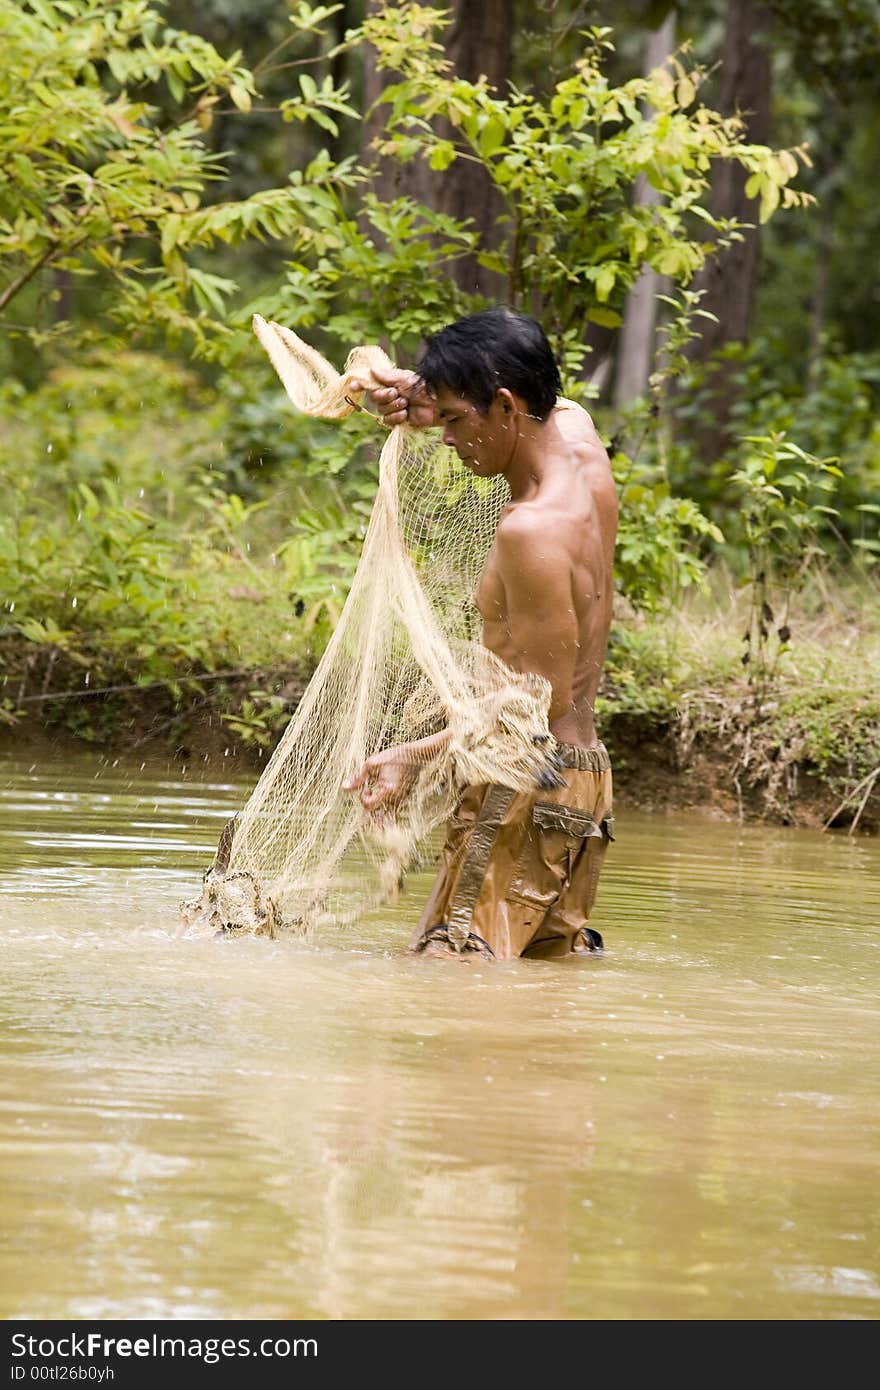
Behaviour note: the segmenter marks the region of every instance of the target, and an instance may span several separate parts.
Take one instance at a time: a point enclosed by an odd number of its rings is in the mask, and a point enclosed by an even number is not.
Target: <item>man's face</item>
[[[479,476],[490,477],[504,471],[512,456],[516,438],[515,422],[510,412],[504,410],[502,398],[497,395],[486,413],[482,413],[474,404],[444,388],[439,388],[435,397],[436,418],[443,431],[443,443],[454,449],[467,468]]]

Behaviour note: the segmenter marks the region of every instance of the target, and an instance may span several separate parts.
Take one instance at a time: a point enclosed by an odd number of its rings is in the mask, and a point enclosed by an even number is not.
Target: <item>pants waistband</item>
[[[604,772],[611,769],[610,759],[605,746],[601,743],[590,749],[557,741],[556,750],[560,762],[563,767],[584,771]]]

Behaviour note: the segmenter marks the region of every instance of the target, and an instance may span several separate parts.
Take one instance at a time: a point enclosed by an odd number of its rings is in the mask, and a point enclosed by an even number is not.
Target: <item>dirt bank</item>
[[[604,733],[612,755],[617,802],[648,811],[698,810],[716,819],[796,826],[812,829],[856,830],[870,835],[880,832],[880,775],[862,785],[841,766],[822,769],[782,748],[772,757],[757,751],[750,760],[750,728],[728,729],[723,736],[710,732],[691,735],[678,720],[656,723],[643,718],[624,715],[611,719]]]
[[[868,834],[880,832],[880,776],[860,787],[844,768],[820,770],[783,749],[774,757],[745,755],[752,742],[749,729],[728,728],[723,737],[684,729],[682,721],[623,714],[606,719],[603,734],[612,756],[617,807],[664,814],[681,810],[697,810],[717,820],[759,822],[820,830],[830,822],[834,829]],[[170,776],[257,778],[269,753],[242,742],[218,712],[201,709],[185,720],[177,717],[169,727],[162,708],[144,702],[110,733],[83,741],[64,730],[51,731],[35,717],[0,728],[0,760],[29,758],[48,766],[61,752],[92,747],[101,757],[133,759],[166,766]]]

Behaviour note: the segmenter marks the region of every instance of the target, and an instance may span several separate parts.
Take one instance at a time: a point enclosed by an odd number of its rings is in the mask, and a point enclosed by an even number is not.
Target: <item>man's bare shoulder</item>
[[[579,404],[561,397],[553,411],[553,418],[562,436],[573,445],[577,445],[590,461],[604,466],[610,471],[610,459],[592,417],[586,409]]]
[[[501,515],[495,532],[496,548],[514,558],[520,558],[524,550],[542,546],[546,543],[553,544],[558,538],[561,517],[558,508],[543,505],[537,499],[507,507]]]
[[[558,397],[554,409],[559,415],[566,414],[574,421],[580,421],[586,423],[589,428],[595,430],[595,426],[591,415],[581,404],[571,399],[563,397]]]
[[[547,525],[546,509],[533,500],[509,503],[502,511],[497,524],[496,536],[508,542],[515,544],[518,540],[527,539],[543,530]]]
[[[495,532],[494,555],[503,574],[515,573],[532,574],[538,571],[546,575],[560,573],[570,569],[583,544],[585,517],[578,522],[563,506],[534,499],[507,509],[500,518]]]

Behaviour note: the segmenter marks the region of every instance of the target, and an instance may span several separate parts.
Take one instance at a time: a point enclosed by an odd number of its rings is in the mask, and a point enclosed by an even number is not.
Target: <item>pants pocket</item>
[[[546,912],[556,902],[571,880],[575,862],[589,837],[602,835],[602,831],[588,812],[551,803],[535,803],[523,845],[514,867],[507,894],[509,899]]]

